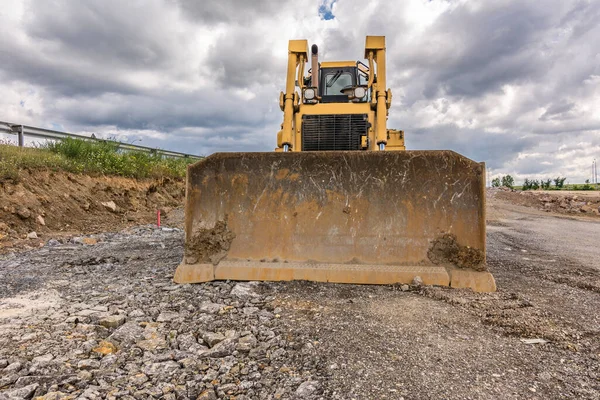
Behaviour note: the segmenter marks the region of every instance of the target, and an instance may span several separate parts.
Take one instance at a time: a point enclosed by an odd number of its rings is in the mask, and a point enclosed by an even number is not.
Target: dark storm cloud
[[[543,115],[539,119],[543,121],[553,119],[568,119],[576,117],[568,113],[572,111],[576,104],[572,102],[560,102],[553,104],[547,108]]]
[[[124,75],[139,72],[158,72],[174,67],[184,59],[187,40],[185,33],[172,28],[176,12],[165,12],[158,2],[144,2],[138,1],[124,2],[108,0],[100,2],[87,1],[83,2],[60,1],[44,2],[27,2],[21,26],[27,42],[15,36],[0,41],[0,54],[5,54],[0,70],[4,72],[3,79],[28,81],[47,88],[59,95],[71,96],[83,94],[92,96],[108,92],[134,93],[139,91],[139,87],[124,79]]]
[[[529,2],[489,3],[488,7],[469,7],[468,3],[443,14],[436,23],[427,29],[415,44],[406,49],[400,49],[396,46],[398,57],[392,56],[390,62],[400,70],[409,70],[421,76],[414,88],[420,92],[409,94],[410,102],[422,97],[433,98],[441,95],[463,97],[480,97],[488,92],[498,90],[502,85],[520,83],[535,79],[544,73],[549,67],[547,63],[552,61],[544,51],[544,42],[550,39],[548,30],[558,21],[551,7],[540,7],[539,3]],[[408,80],[402,80],[401,84],[407,83],[411,87]]]
[[[78,57],[101,64],[110,63],[112,67],[125,66],[131,68],[159,68],[169,65],[173,58],[178,58],[179,43],[185,35],[174,35],[167,25],[172,21],[163,14],[163,10],[154,2],[134,0],[125,2],[112,0],[105,0],[101,2],[85,1],[56,1],[44,3],[30,3],[33,8],[25,16],[24,27],[31,39],[48,43],[48,46],[57,46],[57,50],[67,57]]]
[[[96,131],[109,128],[123,134],[146,131],[167,134],[167,139],[144,138],[144,143],[206,153],[221,150],[272,150],[282,117],[276,100],[284,85],[288,38],[306,38],[319,44],[322,60],[362,59],[365,35],[387,35],[388,85],[394,92],[394,104],[390,112],[390,126],[405,129],[409,149],[451,149],[483,162],[496,171],[532,174],[566,171],[574,175],[579,167],[576,160],[600,150],[600,31],[600,3],[596,1],[487,1],[455,2],[410,0],[399,2],[341,0],[334,3],[332,20],[324,21],[319,16],[319,6],[334,2],[317,0],[229,0],[35,1],[23,0],[23,12],[3,21],[9,13],[0,11],[0,89],[5,91],[0,106],[10,118],[34,125],[51,126],[56,123],[68,130]],[[575,141],[572,157],[555,158],[558,147]]]
[[[433,150],[441,150],[446,149],[455,151],[477,161],[485,161],[489,168],[497,169],[516,155],[536,144],[539,139],[532,135],[511,134],[491,132],[484,129],[478,129],[460,128],[456,125],[449,124],[428,128],[421,128],[409,131],[406,137],[407,146],[414,149]]]
[[[206,60],[206,67],[213,71],[216,79],[222,86],[239,88],[250,87],[257,84],[264,84],[269,82],[278,81],[283,85],[284,79],[283,73],[286,69],[286,63],[284,59],[274,60],[270,43],[266,43],[256,36],[242,31],[235,31],[219,35],[216,39],[216,43],[210,47]]]
[[[164,92],[141,95],[130,95],[108,94],[100,97],[82,98],[58,102],[53,106],[53,110],[67,120],[84,126],[105,125],[113,125],[125,129],[150,129],[166,132],[179,128],[190,127],[218,129],[226,126],[231,129],[243,127],[254,128],[264,125],[270,114],[257,112],[251,105],[250,101],[244,102],[231,96],[223,96],[217,99],[210,93],[193,92],[189,93]]]
[[[278,7],[280,7],[287,1],[279,0],[204,0],[200,1],[192,0],[170,0],[173,2],[179,4],[185,16],[192,20],[209,24],[229,23],[246,24],[251,24],[257,19],[262,19],[266,16],[272,15],[277,12]]]

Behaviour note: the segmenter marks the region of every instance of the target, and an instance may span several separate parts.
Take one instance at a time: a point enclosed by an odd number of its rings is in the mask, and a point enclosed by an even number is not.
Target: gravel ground
[[[492,198],[488,202],[488,263],[500,290],[491,294],[476,294],[470,291],[430,287],[363,286],[307,283],[246,283],[224,282],[180,286],[172,283],[172,274],[182,255],[183,233],[176,229],[135,228],[117,233],[93,235],[86,246],[82,237],[23,253],[0,257],[0,373],[0,399],[41,397],[47,399],[77,398],[258,399],[530,399],[569,398],[600,399],[600,248],[587,248],[588,235],[599,236],[600,223],[559,218],[513,206]],[[579,231],[585,238],[574,240]]]

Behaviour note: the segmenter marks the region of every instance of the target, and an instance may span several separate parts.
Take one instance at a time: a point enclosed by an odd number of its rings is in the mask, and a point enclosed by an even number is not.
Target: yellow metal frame
[[[330,61],[328,62],[321,62],[320,65],[321,68],[326,68],[345,67],[355,67],[356,65],[356,61]]]
[[[392,99],[391,89],[386,89],[385,36],[366,36],[365,58],[369,60],[369,87],[371,91],[371,102],[361,103],[327,103],[303,104],[302,95],[304,72],[304,65],[308,60],[308,42],[304,40],[289,40],[288,63],[286,83],[286,91],[280,93],[280,106],[285,115],[281,129],[277,135],[277,146],[276,151],[282,151],[287,144],[288,151],[301,151],[302,115],[342,114],[367,114],[371,126],[368,132],[368,144],[363,150],[380,150],[380,145],[384,145],[385,149],[389,151],[405,150],[403,131],[387,129],[387,118]],[[322,68],[357,66],[355,61],[330,61],[321,63]],[[378,82],[373,82],[376,73]],[[296,93],[296,87],[300,88],[300,93]]]

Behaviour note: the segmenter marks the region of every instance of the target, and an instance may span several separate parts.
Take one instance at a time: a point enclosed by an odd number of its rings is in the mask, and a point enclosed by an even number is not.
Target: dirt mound
[[[185,190],[184,182],[180,180],[165,179],[159,180],[138,180],[120,177],[79,175],[70,173],[46,171],[28,171],[24,170],[16,181],[0,181],[0,253],[20,248],[36,247],[52,238],[75,235],[117,230],[129,225],[145,224],[155,222],[157,209],[161,209],[161,217],[165,223],[172,223],[172,210],[183,205]]]
[[[597,192],[590,192],[580,193],[569,191],[517,191],[508,189],[490,188],[487,195],[501,200],[508,201],[513,204],[536,208],[542,211],[566,214],[572,214],[596,216],[600,216],[600,194]]]

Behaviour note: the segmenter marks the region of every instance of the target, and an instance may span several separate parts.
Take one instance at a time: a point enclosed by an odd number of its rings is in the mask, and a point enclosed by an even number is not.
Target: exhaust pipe
[[[318,52],[318,47],[315,43],[311,47],[311,54],[312,52],[311,61],[311,85],[317,89],[317,94],[318,96],[318,91],[319,81],[318,83],[319,75]]]

